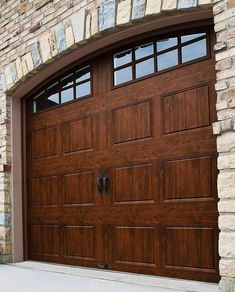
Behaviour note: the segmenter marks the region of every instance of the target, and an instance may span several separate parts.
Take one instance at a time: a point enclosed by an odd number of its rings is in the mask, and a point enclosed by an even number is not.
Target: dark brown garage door
[[[217,224],[216,161],[216,144],[212,132],[211,125],[215,118],[215,94],[214,90],[215,76],[210,33],[206,27],[196,31],[174,33],[168,36],[158,37],[118,50],[112,54],[100,57],[85,65],[74,70],[49,84],[28,101],[27,125],[28,156],[27,160],[28,204],[27,214],[28,234],[28,259],[158,275],[216,282],[219,278],[217,246],[218,236]]]

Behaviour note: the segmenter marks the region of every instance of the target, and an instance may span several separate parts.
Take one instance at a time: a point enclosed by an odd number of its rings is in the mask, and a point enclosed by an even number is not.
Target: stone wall
[[[220,272],[222,279],[220,283],[220,287],[222,291],[235,291],[235,132],[235,44],[235,0],[222,1],[214,0],[214,15],[215,29],[217,37],[217,44],[215,45],[216,57],[217,82],[215,86],[217,93],[217,102],[216,106],[217,112],[218,122],[213,125],[214,134],[218,134],[217,143],[217,147],[219,155],[218,160],[218,167],[219,171],[218,180],[218,195],[220,200],[218,206],[220,215],[219,220],[220,235],[219,240],[219,253],[221,257],[220,264]]]
[[[218,96],[216,107],[218,112],[218,121],[213,126],[214,134],[218,135],[218,149],[219,155],[218,162],[219,174],[218,178],[219,208],[220,215],[219,220],[219,226],[221,230],[219,246],[219,252],[221,257],[220,270],[222,277],[220,284],[222,291],[235,291],[235,286],[233,278],[235,278],[235,147],[235,20],[235,0],[105,0],[23,0],[1,0],[0,5],[0,152],[0,262],[6,262],[11,261],[12,248],[11,233],[11,198],[14,194],[10,193],[11,173],[7,165],[11,165],[11,131],[10,127],[11,115],[10,105],[11,101],[11,93],[40,70],[63,55],[71,50],[77,49],[95,38],[101,38],[107,32],[114,33],[118,30],[133,25],[137,22],[154,18],[161,18],[167,15],[203,9],[213,5],[217,42],[215,46],[217,78],[216,89]]]

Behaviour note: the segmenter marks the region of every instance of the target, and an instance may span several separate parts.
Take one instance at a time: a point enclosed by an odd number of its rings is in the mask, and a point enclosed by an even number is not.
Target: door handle
[[[103,194],[108,195],[109,185],[109,177],[106,175],[104,175],[103,178]]]
[[[100,176],[96,179],[96,185],[98,189],[99,194],[102,195],[103,191],[103,178],[104,177]]]

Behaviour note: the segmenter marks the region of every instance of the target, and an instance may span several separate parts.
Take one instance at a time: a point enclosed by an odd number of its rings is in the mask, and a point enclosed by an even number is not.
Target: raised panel
[[[114,169],[114,177],[113,181],[114,187],[114,202],[117,204],[140,203],[149,202],[153,200],[152,193],[152,164],[145,164],[141,165],[126,166],[120,167]]]
[[[64,237],[65,256],[70,257],[89,260],[90,259],[94,260],[95,256],[96,236],[95,231],[96,233],[96,228],[93,226],[65,226]]]
[[[165,239],[163,244],[165,251],[165,261],[164,266],[169,268],[173,267],[195,269],[215,269],[215,252],[214,248],[215,236],[215,231],[212,227],[167,227],[165,231]]]
[[[151,101],[145,101],[147,102],[140,103],[114,110],[113,113],[113,119],[114,143],[119,143],[136,140],[149,137],[151,136]]]
[[[212,161],[213,158],[208,156],[209,157],[205,157],[189,158],[185,159],[175,160],[164,162],[164,196],[165,200],[178,200],[191,199],[208,198],[213,197],[213,190],[215,189],[212,185],[213,181],[212,178],[212,173],[214,169],[212,166],[213,162]],[[213,182],[216,184],[216,181]]]
[[[189,90],[178,93],[173,94],[163,97],[163,111],[162,109],[164,119],[163,130],[164,134],[197,128],[211,125],[210,124],[209,103],[209,86],[204,86]]]
[[[59,230],[57,225],[32,225],[31,228],[31,232],[30,236],[31,240],[31,254],[36,256],[38,255],[54,257],[58,257],[59,255]]]
[[[131,264],[135,265],[135,264],[148,266],[149,265],[154,265],[154,227],[137,227],[121,226],[115,228],[115,260],[117,262],[125,264]]]
[[[94,145],[94,132],[93,134],[94,126],[94,118],[92,117],[88,117],[90,118],[86,118],[79,120],[70,122],[63,125],[63,133],[64,137],[63,141],[64,145],[63,149],[65,154],[80,151],[89,150],[93,149]]]
[[[45,158],[48,157],[56,155],[56,128],[52,127],[53,128],[49,128],[37,130],[32,132],[32,155],[33,159]]]
[[[58,181],[59,183],[58,177],[54,176],[50,177],[34,178],[31,179],[31,206],[34,207],[45,207],[49,206],[50,207],[54,207],[58,206],[59,194],[59,190]]]
[[[68,206],[75,205],[89,205],[94,203],[95,187],[95,177],[93,172],[84,172],[80,173],[70,174],[64,176],[63,181],[63,204]]]

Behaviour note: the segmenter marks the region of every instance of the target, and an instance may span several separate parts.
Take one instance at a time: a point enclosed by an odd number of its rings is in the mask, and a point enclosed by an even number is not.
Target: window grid
[[[37,113],[50,108],[61,105],[65,103],[87,97],[91,95],[91,88],[92,84],[91,73],[91,66],[90,65],[79,68],[77,71],[70,72],[64,76],[61,77],[48,86],[33,98],[33,113]],[[82,91],[78,98],[76,91],[78,87],[84,84],[88,85],[87,86],[87,90],[83,95]],[[53,100],[53,97],[58,94],[58,102],[55,101],[56,99]],[[72,89],[72,94],[65,95]],[[88,77],[83,78],[84,75]],[[81,75],[79,78],[79,74]]]
[[[166,37],[160,39],[156,39],[151,42],[149,41],[145,43],[135,46],[128,48],[123,51],[118,52],[113,55],[113,86],[118,87],[130,83],[135,80],[141,79],[147,76],[150,76],[154,74],[157,74],[174,69],[180,66],[185,65],[208,58],[209,52],[209,41],[208,43],[209,34],[207,30],[201,31],[194,33],[187,32],[189,33],[182,34],[175,36],[173,35],[169,37],[169,39],[174,38],[177,40],[177,44],[169,47],[160,51],[158,51],[157,47],[157,43],[162,40],[166,39]],[[196,57],[184,62],[182,58],[182,50],[188,46],[203,40],[207,41],[206,42],[205,47],[205,54],[200,57]],[[167,53],[173,52],[176,50],[178,57],[178,61],[176,65],[170,66],[163,69],[158,68],[158,64],[159,56],[162,56]],[[149,59],[153,58],[154,68],[154,72],[150,74],[146,74],[138,78],[136,75],[136,65],[147,60],[151,60]],[[115,79],[115,74],[122,69],[132,66],[132,79],[130,80],[118,83]],[[135,52],[136,48],[146,45],[152,43],[153,45],[153,54],[139,58],[136,60],[135,56]],[[132,57],[132,61],[115,67],[115,57],[127,51],[131,51]],[[196,37],[183,42],[181,42],[181,37],[189,36],[198,35]]]

